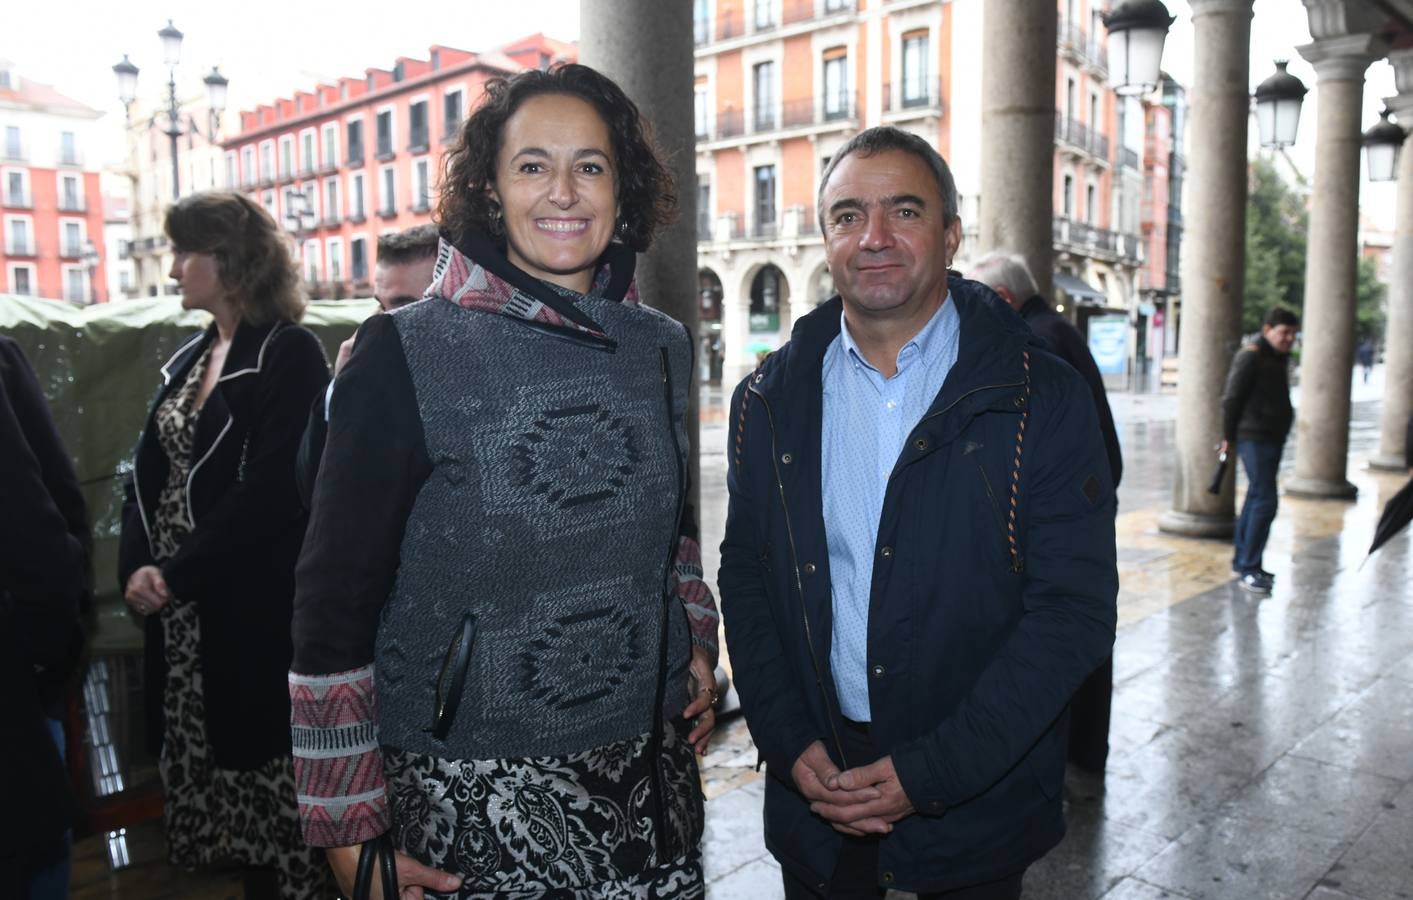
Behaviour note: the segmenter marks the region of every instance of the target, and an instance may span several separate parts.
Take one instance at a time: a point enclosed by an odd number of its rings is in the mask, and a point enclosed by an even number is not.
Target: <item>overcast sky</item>
[[[156,33],[170,17],[186,35],[177,79],[184,94],[203,94],[200,78],[215,64],[230,78],[230,108],[246,108],[340,76],[359,75],[369,66],[389,67],[397,56],[425,57],[429,45],[442,44],[472,50],[488,49],[538,31],[569,41],[578,37],[580,0],[345,0],[337,5],[293,0],[239,0],[213,4],[178,3],[173,0],[14,0],[8,4],[0,37],[0,55],[20,64],[21,72],[120,118],[112,67],[126,52],[140,69],[139,98],[154,101],[166,82]],[[1290,58],[1290,71],[1311,87],[1302,116],[1298,144],[1288,153],[1307,179],[1313,173],[1316,100],[1314,72],[1294,50],[1310,40],[1304,5],[1298,0],[1256,0],[1252,34],[1252,87],[1272,72],[1272,58]],[[1164,67],[1182,83],[1192,83],[1192,31],[1187,0],[1165,0],[1176,19],[1164,56]],[[1391,67],[1381,60],[1368,70],[1362,125],[1375,123],[1382,98],[1395,92]],[[1394,186],[1362,183],[1364,210],[1391,230]]]

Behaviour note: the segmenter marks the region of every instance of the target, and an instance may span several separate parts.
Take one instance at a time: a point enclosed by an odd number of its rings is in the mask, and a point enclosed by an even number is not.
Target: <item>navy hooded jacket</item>
[[[872,741],[890,755],[915,812],[880,841],[879,884],[904,891],[942,891],[1012,875],[1051,849],[1064,834],[1061,804],[1069,699],[1082,680],[1109,654],[1114,637],[1117,587],[1113,487],[1093,400],[1075,371],[1051,355],[1001,299],[981,284],[952,276],[948,285],[961,320],[959,357],[927,413],[909,435],[887,485],[878,532],[868,631]],[[821,480],[822,359],[840,329],[841,301],[837,296],[797,322],[790,341],[736,388],[730,408],[729,507],[718,582],[734,677],[751,732],[766,767],[765,832],[767,846],[787,870],[822,888],[832,870],[842,837],[811,811],[791,780],[791,766],[813,741],[823,741],[835,763],[846,769],[873,761],[842,758],[838,705],[830,665],[832,598]]]

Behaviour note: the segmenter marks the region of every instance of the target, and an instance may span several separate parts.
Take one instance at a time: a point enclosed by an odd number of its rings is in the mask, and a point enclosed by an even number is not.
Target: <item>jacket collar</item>
[[[237,327],[218,383],[222,383],[251,374],[256,374],[261,370],[270,341],[285,323],[276,321],[256,326],[243,321]],[[173,379],[189,367],[215,338],[217,328],[213,322],[207,329],[186,341],[161,368],[164,386],[172,383]]]
[[[1021,351],[1027,347],[1038,349],[1043,347],[1013,309],[987,286],[956,275],[949,277],[950,302],[955,302],[960,320],[959,356],[934,404],[934,409],[946,408],[968,393],[990,386],[1014,386],[1025,381]],[[789,343],[768,358],[751,378],[753,388],[769,399],[798,398],[804,392],[821,390],[823,358],[831,342],[840,335],[841,298],[837,295],[796,322]]]
[[[1024,319],[1028,319],[1038,314],[1053,312],[1053,309],[1048,301],[1041,294],[1037,294],[1032,296],[1023,303],[1017,313]]]

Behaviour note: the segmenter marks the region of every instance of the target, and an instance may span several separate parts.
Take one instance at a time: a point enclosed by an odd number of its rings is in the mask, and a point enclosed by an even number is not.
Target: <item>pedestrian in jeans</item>
[[[1277,475],[1282,449],[1294,417],[1289,397],[1288,360],[1299,326],[1299,318],[1291,311],[1277,305],[1264,316],[1260,337],[1237,352],[1230,367],[1222,400],[1223,418],[1223,439],[1218,451],[1226,454],[1234,444],[1248,478],[1248,491],[1235,529],[1233,568],[1242,588],[1254,594],[1270,594],[1274,576],[1262,568],[1262,555],[1278,506]]]

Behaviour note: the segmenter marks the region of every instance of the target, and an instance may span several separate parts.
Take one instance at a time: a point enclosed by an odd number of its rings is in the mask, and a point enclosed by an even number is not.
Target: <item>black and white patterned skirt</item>
[[[387,748],[383,749],[394,814],[394,839],[399,848],[429,865],[463,877],[457,900],[477,898],[590,900],[704,897],[700,844],[703,827],[702,794],[696,760],[685,738],[686,724],[668,723],[660,760],[670,850],[659,857],[655,839],[649,734],[560,758],[477,760],[444,759]]]

